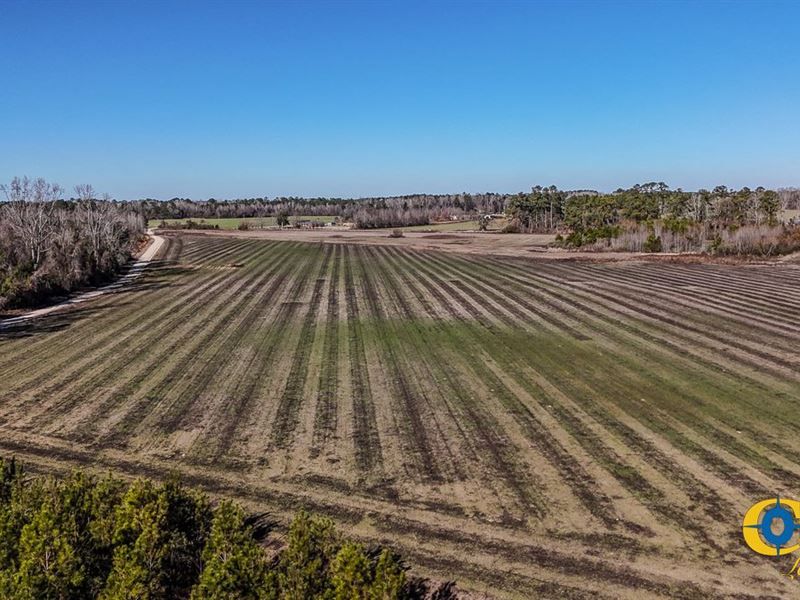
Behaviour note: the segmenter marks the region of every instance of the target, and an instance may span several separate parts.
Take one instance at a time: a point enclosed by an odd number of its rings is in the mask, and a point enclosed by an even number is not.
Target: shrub
[[[569,234],[565,240],[565,244],[570,247],[580,248],[583,245],[584,241],[582,234],[578,231],[574,231]]]
[[[644,252],[653,253],[658,253],[662,252],[662,241],[660,236],[658,236],[652,231],[648,236],[643,246]]]
[[[174,478],[163,484],[143,479],[128,485],[111,477],[99,478],[78,472],[66,478],[28,477],[16,461],[0,459],[0,598],[97,598],[115,600],[133,598],[211,600],[299,598],[407,600],[450,597],[424,580],[409,578],[401,559],[387,548],[367,548],[340,535],[331,520],[301,511],[290,524],[285,547],[272,557],[259,545],[241,507],[225,500],[212,510],[208,497],[183,486]]]

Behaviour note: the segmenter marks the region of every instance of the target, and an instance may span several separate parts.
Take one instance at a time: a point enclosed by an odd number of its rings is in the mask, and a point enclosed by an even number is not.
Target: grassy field
[[[429,231],[442,232],[465,231],[474,231],[478,230],[478,224],[477,220],[472,220],[468,221],[459,221],[453,222],[435,223],[424,225],[415,225],[398,228],[406,231]]]
[[[447,223],[432,223],[429,225],[410,225],[407,227],[400,227],[404,231],[478,231],[478,220],[472,221],[451,221]],[[501,231],[508,221],[504,219],[493,219],[489,222],[488,231]]]
[[[408,226],[400,228],[404,231],[433,232],[448,232],[471,231],[478,231],[479,225],[477,220],[462,221],[437,223],[425,225]],[[491,220],[487,230],[494,231],[500,231],[508,221],[503,218]]]
[[[187,482],[283,519],[301,505],[335,517],[351,536],[394,544],[417,572],[458,580],[461,586],[511,598],[625,598],[788,597],[798,589],[784,574],[793,562],[758,557],[741,543],[740,518],[752,502],[777,495],[796,496],[800,480],[798,423],[794,418],[800,395],[800,269],[789,266],[762,267],[633,262],[605,264],[509,259],[416,251],[393,247],[304,243],[183,235],[171,237],[160,265],[129,288],[18,330],[0,330],[0,453],[18,455],[39,471],[54,471],[80,464],[130,475],[164,476],[177,469]]]
[[[236,230],[242,222],[246,223],[250,228],[254,229],[277,226],[276,217],[254,217],[252,218],[209,218],[205,219],[201,218],[191,219],[153,219],[148,222],[148,227],[153,228],[158,228],[163,221],[168,225],[182,224],[190,220],[199,223],[210,225],[217,225],[219,229],[226,230]],[[290,224],[294,223],[298,220],[310,220],[324,222],[335,222],[336,216],[289,216]]]

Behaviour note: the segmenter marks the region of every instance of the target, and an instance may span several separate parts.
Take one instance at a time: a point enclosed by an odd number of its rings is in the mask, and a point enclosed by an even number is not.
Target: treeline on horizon
[[[116,201],[105,195],[98,197],[91,185],[76,186],[73,197],[65,200],[63,188],[44,179],[17,178],[0,187],[6,199],[0,205],[0,310],[35,306],[84,286],[109,280],[127,264],[133,251],[141,244],[147,220],[273,217],[285,224],[290,216],[335,216],[341,222],[351,223],[357,228],[391,228],[457,219],[477,219],[482,229],[493,216],[507,217],[505,232],[557,234],[556,243],[568,248],[656,252],[705,252],[721,254],[769,256],[800,250],[800,226],[779,221],[784,210],[800,210],[800,189],[728,188],[724,186],[691,192],[670,189],[666,184],[651,182],[608,193],[537,186],[520,194],[444,194],[352,199],[330,198],[256,198],[225,201],[193,201],[188,199]]]
[[[248,516],[238,504],[224,500],[215,504],[203,493],[184,486],[174,477],[161,484],[146,479],[128,483],[110,476],[98,477],[79,471],[63,478],[27,475],[17,461],[0,459],[0,597],[10,600],[30,600],[37,598],[122,600],[136,597],[143,600],[272,600],[310,598],[325,600],[400,600],[456,598],[453,582],[437,584],[409,575],[405,563],[389,548],[365,546],[340,534],[331,520],[302,511],[295,516],[279,548],[268,550],[261,544],[274,526],[263,516]]]
[[[164,202],[152,199],[129,202],[148,219],[256,218],[286,216],[337,216],[341,222],[353,223],[355,227],[363,229],[420,225],[480,214],[495,214],[504,212],[510,194],[485,193],[473,194],[464,193],[438,195],[416,194],[393,197],[373,197],[353,199],[333,198],[305,198],[293,197],[240,199],[223,201],[212,199],[205,201],[175,198]]]
[[[508,213],[515,221],[510,229],[525,232],[553,232],[574,226],[577,220],[569,218],[568,204],[572,213],[583,211],[592,212],[601,204],[614,207],[614,214],[602,216],[606,224],[627,220],[649,220],[663,218],[670,215],[698,221],[719,219],[744,224],[759,220],[751,207],[742,204],[775,204],[779,209],[800,209],[800,189],[792,188],[769,190],[763,188],[734,190],[724,186],[692,192],[671,189],[663,183],[650,182],[605,194],[591,190],[561,190],[553,186],[548,187],[536,186],[531,191],[512,194],[489,193],[419,194],[390,197],[371,197],[354,199],[286,197],[196,201],[177,197],[167,201],[141,200],[129,202],[148,219],[191,219],[268,217],[281,215],[338,216],[342,222],[351,222],[358,228],[381,228],[423,224],[460,218],[464,219]],[[739,215],[724,214],[725,210]]]

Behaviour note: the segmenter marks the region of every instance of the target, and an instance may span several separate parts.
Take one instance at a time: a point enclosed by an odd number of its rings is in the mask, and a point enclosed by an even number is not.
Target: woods
[[[564,241],[569,246],[645,252],[673,252],[702,251],[719,254],[768,256],[789,253],[800,248],[799,228],[780,223],[781,212],[797,199],[797,194],[781,193],[760,187],[752,190],[747,187],[737,190],[719,186],[710,191],[685,192],[681,190],[670,190],[664,183],[649,183],[606,195],[583,195],[570,198],[565,205],[564,224],[568,233]]]
[[[145,223],[143,218],[125,205],[111,201],[106,195],[99,199],[91,185],[80,185],[75,188],[75,198],[67,201],[62,199],[63,189],[40,178],[33,180],[16,177],[7,185],[0,186],[6,201],[0,205],[0,309],[37,305],[54,295],[67,293],[82,285],[98,283],[109,279],[128,261],[131,252],[142,239]]]
[[[144,478],[129,484],[109,476],[99,478],[80,471],[62,479],[28,476],[17,461],[0,459],[0,597],[11,599],[47,598],[120,600],[124,599],[259,600],[293,598],[388,600],[423,598],[435,592],[426,581],[410,578],[400,558],[387,548],[369,548],[341,536],[330,519],[299,512],[290,525],[282,549],[270,553],[259,543],[271,526],[256,527],[240,506],[225,499],[214,506],[206,495],[185,487],[175,477],[160,485]],[[452,585],[444,584],[436,597],[445,600]]]
[[[692,192],[671,189],[662,182],[651,182],[605,194],[594,192],[564,192],[552,186],[548,188],[535,187],[530,194],[519,194],[510,200],[506,210],[512,221],[507,230],[527,232],[559,232],[558,241],[568,247],[654,252],[668,251],[672,252],[703,251],[719,254],[771,255],[788,253],[800,248],[800,234],[797,227],[779,221],[783,211],[793,209],[800,201],[800,193],[796,190],[769,190],[759,187],[754,190],[746,187],[736,190],[723,186]]]

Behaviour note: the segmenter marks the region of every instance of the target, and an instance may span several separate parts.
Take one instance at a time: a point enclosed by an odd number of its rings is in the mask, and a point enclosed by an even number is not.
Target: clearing
[[[200,224],[210,226],[216,226],[221,230],[237,230],[242,223],[246,224],[249,228],[256,229],[271,227],[277,227],[277,218],[274,216],[264,217],[224,218],[200,218],[166,219],[151,219],[148,223],[148,227],[154,229],[160,227],[163,222],[168,226],[182,225],[190,221]],[[298,221],[316,221],[326,223],[332,223],[336,220],[335,216],[323,215],[325,216],[290,216],[289,219],[292,224]]]

